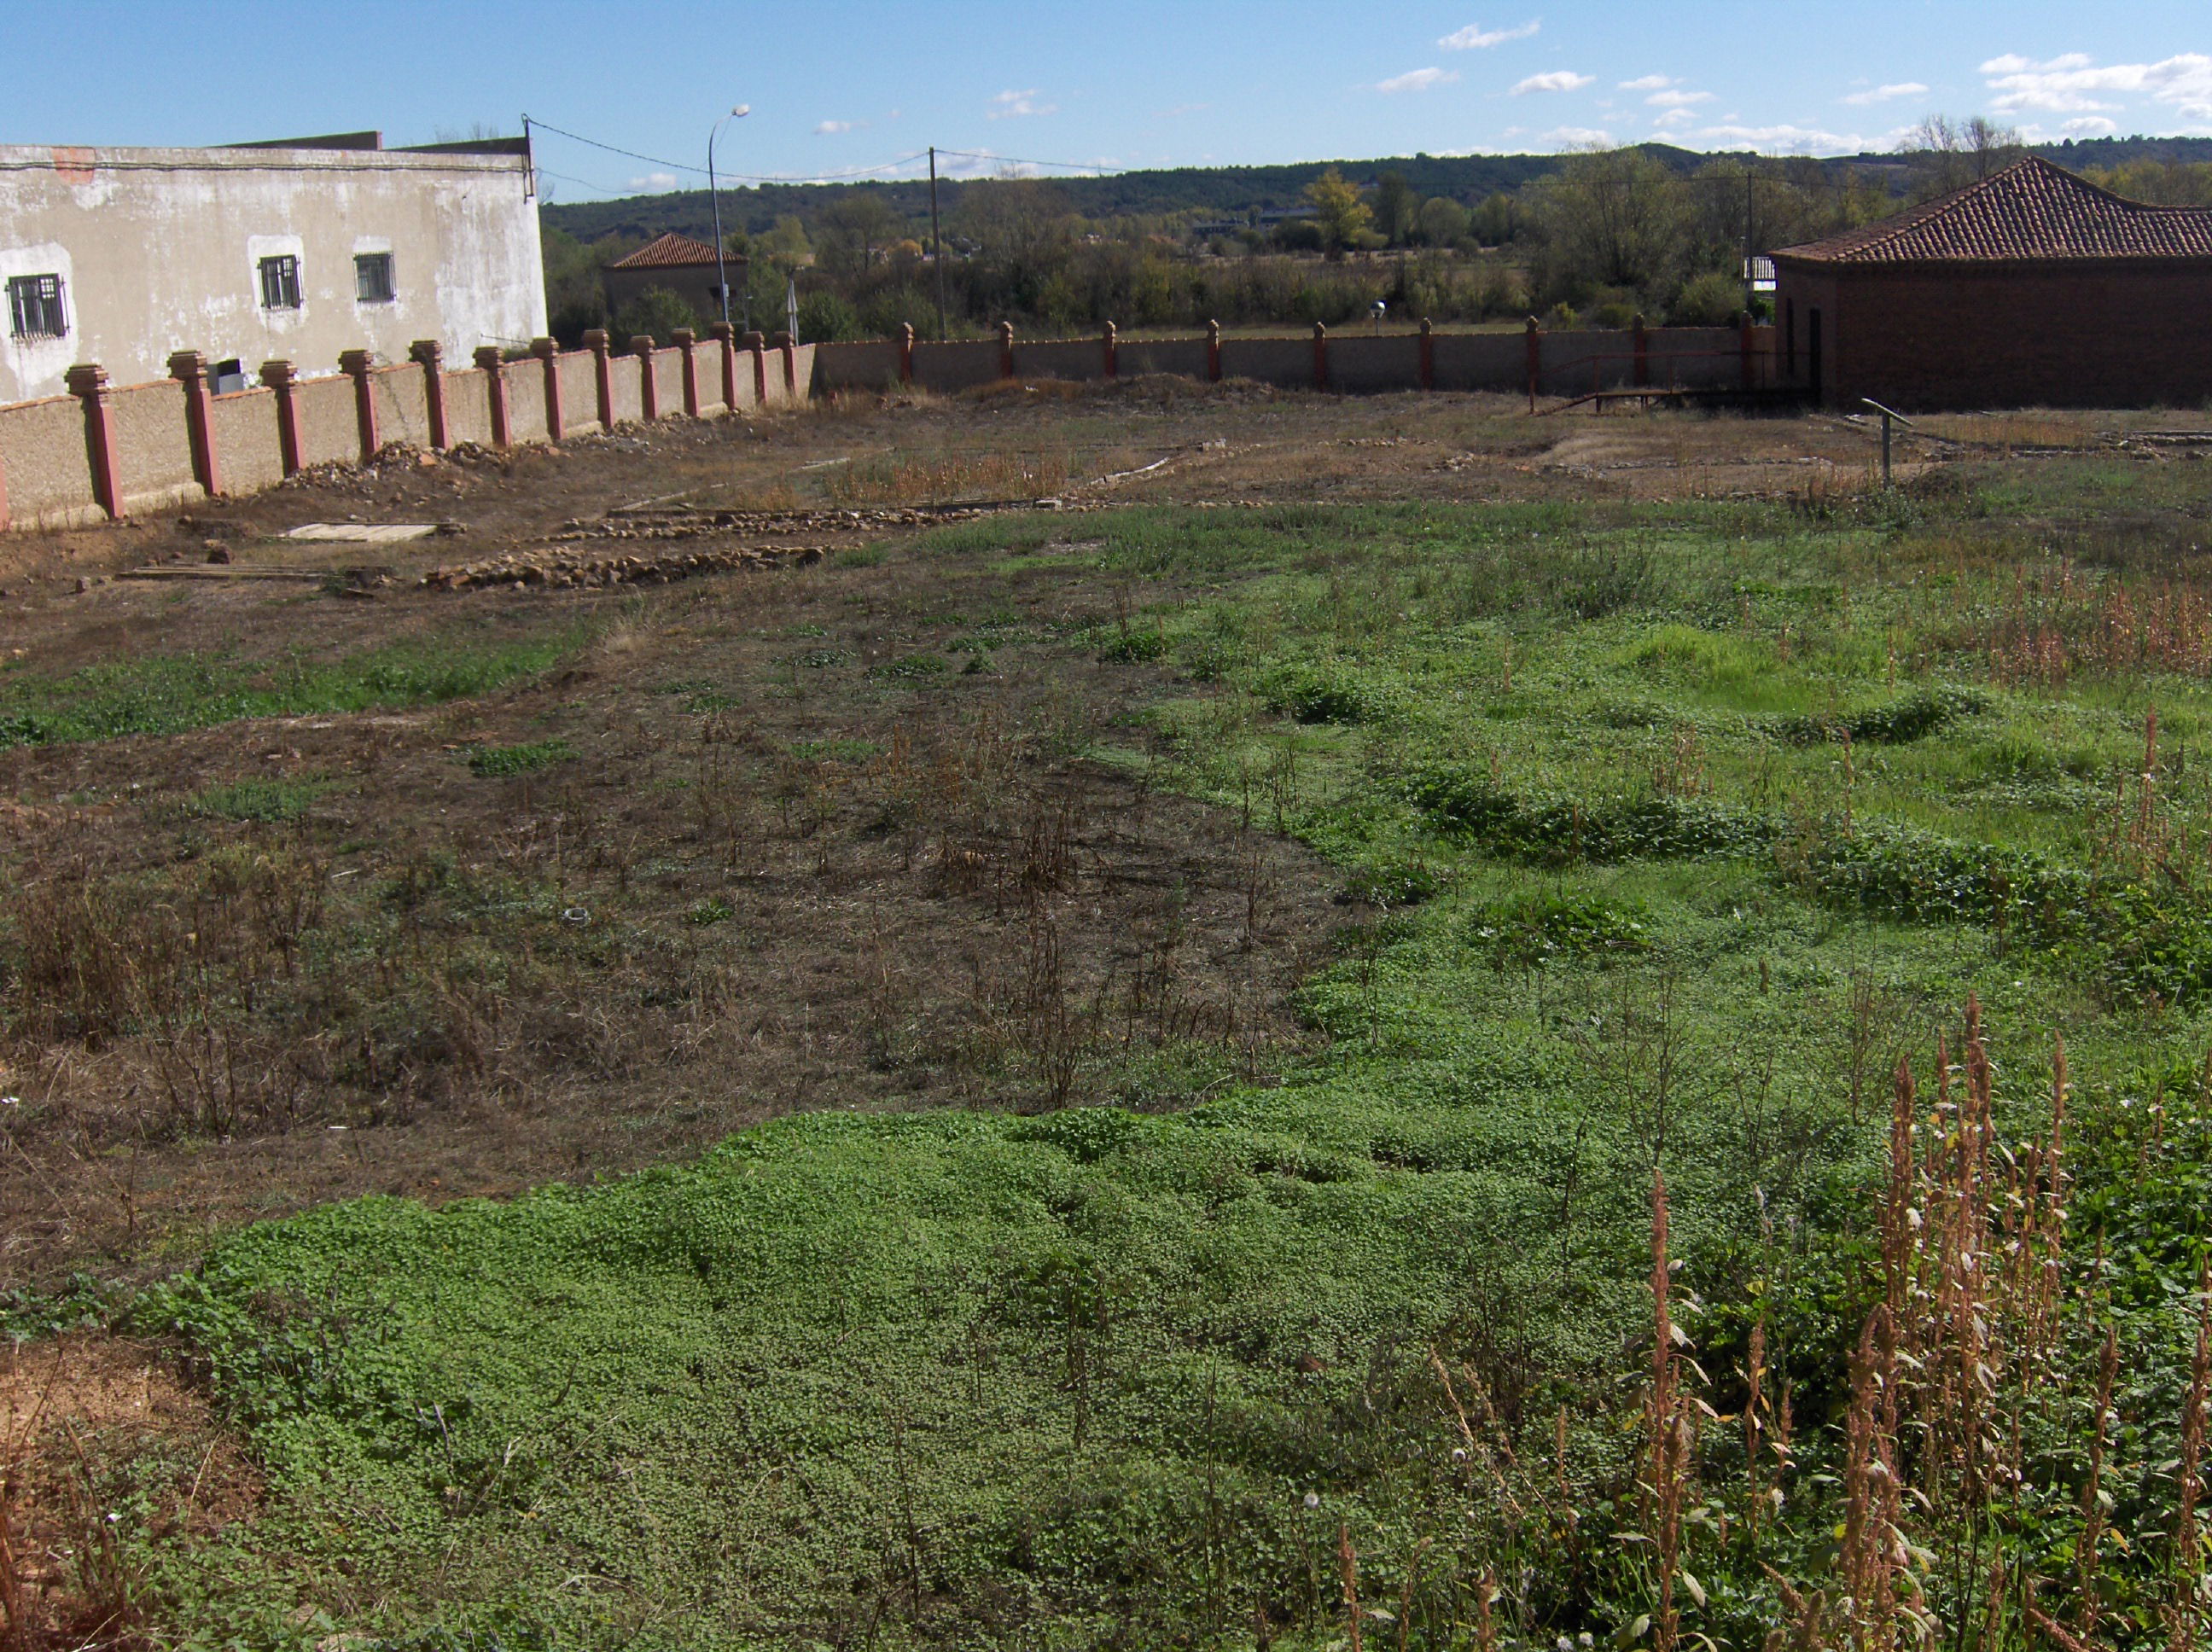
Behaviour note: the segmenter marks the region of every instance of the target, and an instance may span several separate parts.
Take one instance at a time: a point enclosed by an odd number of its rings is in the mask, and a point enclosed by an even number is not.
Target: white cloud
[[[1437,44],[1445,50],[1456,51],[1489,49],[1508,42],[1533,37],[1540,32],[1540,21],[1534,20],[1515,28],[1485,31],[1477,25],[1469,25],[1440,39]]]
[[[1543,134],[1540,141],[1560,149],[1577,148],[1611,147],[1614,142],[1613,135],[1605,130],[1573,126],[1562,126]]]
[[[1765,126],[1723,125],[1700,129],[1698,136],[1704,139],[1774,153],[1796,153],[1799,154],[1854,152],[1865,149],[1864,140],[1856,135],[1844,135],[1785,124]]]
[[[1528,76],[1510,88],[1510,95],[1519,96],[1539,92],[1565,92],[1577,90],[1594,82],[1595,76],[1566,70],[1554,70]]]
[[[815,135],[824,136],[848,133],[864,127],[867,123],[834,119],[824,119],[813,129]]]
[[[1928,94],[1931,88],[1927,85],[1915,81],[1882,85],[1846,95],[1840,100],[1847,106],[1868,106],[1899,98],[1920,96]]]
[[[1686,125],[1695,120],[1696,116],[1690,109],[1677,107],[1667,111],[1656,118],[1654,123],[1655,127],[1665,129]]]
[[[2102,116],[2083,116],[2069,119],[2061,124],[2060,131],[2069,137],[2090,138],[2110,136],[2118,131],[2117,124],[2109,118]]]
[[[1057,105],[1036,104],[1037,88],[1003,91],[993,99],[993,107],[988,112],[988,118],[993,119],[1048,115],[1056,112]]]
[[[1713,100],[1713,94],[1707,92],[1686,92],[1671,89],[1656,92],[1645,100],[1647,106],[1665,108],[1679,109]]]
[[[2185,119],[2212,119],[2212,55],[2184,53],[2155,63],[2098,65],[2089,56],[2076,52],[2038,63],[2014,53],[1994,58],[1979,66],[1991,90],[1999,94],[1990,105],[1996,112],[2008,113],[2026,110],[2096,112],[2120,106],[2099,98],[2118,94],[2137,95],[2176,108]]]
[[[1619,89],[1628,91],[1656,91],[1673,86],[1675,82],[1674,78],[1657,74],[1650,74],[1620,83]]]
[[[1435,67],[1424,67],[1376,83],[1375,90],[1386,95],[1407,92],[1425,92],[1437,86],[1458,81],[1461,77],[1456,71],[1446,71]]]
[[[637,193],[665,193],[677,190],[680,181],[675,174],[666,172],[655,172],[629,179],[625,185],[630,191]]]

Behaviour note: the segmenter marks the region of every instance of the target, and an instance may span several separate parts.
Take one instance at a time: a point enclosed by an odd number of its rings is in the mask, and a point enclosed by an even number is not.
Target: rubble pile
[[[829,548],[817,545],[766,547],[735,546],[657,555],[593,553],[545,548],[508,552],[478,562],[430,569],[417,582],[424,589],[450,591],[497,587],[553,589],[610,587],[623,585],[666,583],[709,573],[811,565],[823,560]]]
[[[816,532],[857,532],[893,527],[925,527],[969,520],[1006,508],[1036,508],[1032,502],[1018,506],[989,505],[939,507],[924,507],[758,510],[696,507],[686,505],[617,507],[598,520],[569,519],[553,538],[563,543],[590,539],[675,539],[722,533],[777,536]]]

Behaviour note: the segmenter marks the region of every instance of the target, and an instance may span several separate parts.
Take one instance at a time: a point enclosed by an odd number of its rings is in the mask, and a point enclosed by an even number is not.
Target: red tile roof
[[[2212,258],[2212,209],[2152,205],[2124,199],[2038,157],[2030,157],[1980,180],[1894,217],[1823,240],[1778,250],[1778,258],[1829,264],[1861,264],[2134,258]]]
[[[713,265],[718,261],[714,246],[675,233],[665,234],[638,251],[606,267],[614,270],[629,270]],[[739,255],[729,254],[726,262],[742,264],[745,260]]]

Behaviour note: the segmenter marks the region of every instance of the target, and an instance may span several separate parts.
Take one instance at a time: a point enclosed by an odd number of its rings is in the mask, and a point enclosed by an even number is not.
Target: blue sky
[[[2212,8],[2203,0],[2130,0],[2122,4],[1868,0],[1866,3],[1624,3],[1620,0],[1391,4],[945,0],[928,5],[819,0],[775,6],[678,0],[542,3],[155,3],[153,0],[73,0],[32,52],[20,42],[0,108],[0,143],[187,145],[374,126],[399,143],[483,125],[513,131],[523,113],[656,160],[629,159],[546,135],[538,154],[556,199],[690,184],[716,116],[742,100],[753,112],[725,130],[717,164],[735,173],[812,176],[897,164],[929,144],[997,157],[1121,167],[1504,150],[1662,137],[1692,147],[1820,153],[1884,147],[1926,113],[1991,114],[2042,138],[2131,132],[2212,134]],[[954,169],[996,170],[999,161],[961,159]]]

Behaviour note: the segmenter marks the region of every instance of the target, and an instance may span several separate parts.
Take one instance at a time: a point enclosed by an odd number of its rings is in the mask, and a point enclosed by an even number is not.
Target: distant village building
[[[723,318],[720,282],[725,269],[733,289],[742,288],[747,260],[740,254],[726,253],[719,264],[714,246],[672,232],[602,270],[602,276],[609,313],[618,314],[624,306],[653,288],[665,289],[684,301],[698,317],[702,328]]]
[[[58,394],[72,364],[99,362],[117,386],[163,379],[173,351],[201,351],[222,388],[240,388],[266,360],[288,360],[301,377],[337,373],[341,351],[368,349],[381,360],[405,360],[415,340],[435,340],[461,361],[479,345],[522,346],[546,331],[536,189],[526,140],[508,138],[385,150],[378,132],[207,149],[0,147],[0,287],[5,287],[4,337],[0,337],[0,403]]]
[[[1826,404],[1848,406],[1866,397],[1900,409],[2198,404],[2212,395],[2212,209],[2153,205],[2126,200],[2039,158],[2030,158],[1919,208],[1860,229],[1776,252],[1776,321],[1784,376]]]

